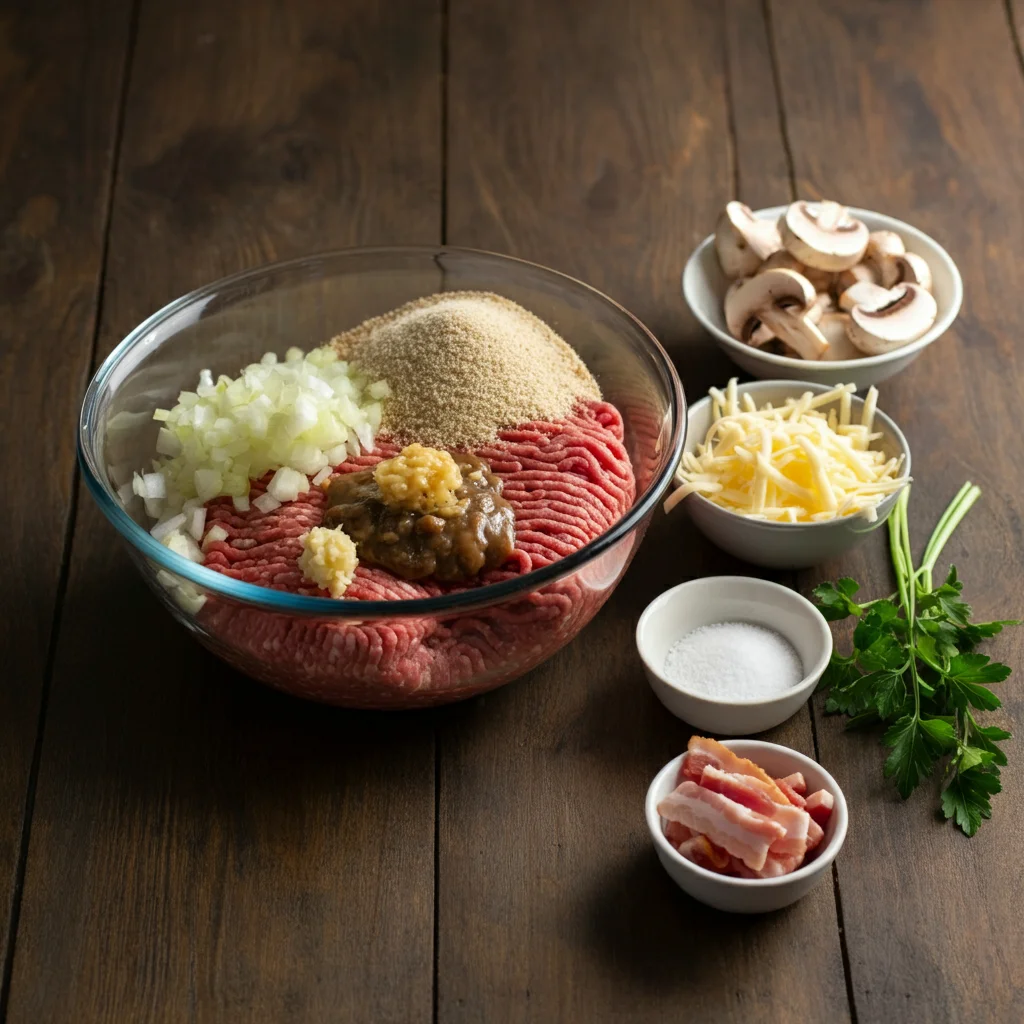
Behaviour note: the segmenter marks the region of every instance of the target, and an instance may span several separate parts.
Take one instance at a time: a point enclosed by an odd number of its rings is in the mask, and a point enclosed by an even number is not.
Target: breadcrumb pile
[[[500,429],[535,421],[551,422],[569,415],[580,400],[600,400],[600,388],[575,351],[549,326],[513,301],[491,293],[466,291],[434,294],[411,302],[333,338],[332,343],[342,358],[353,361],[370,379],[386,379],[391,387],[390,399],[385,405],[381,430],[401,442],[416,441],[438,447],[471,447],[495,440]]]

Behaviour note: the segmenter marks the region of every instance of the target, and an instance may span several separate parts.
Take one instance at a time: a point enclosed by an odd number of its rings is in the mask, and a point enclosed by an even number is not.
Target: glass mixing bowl
[[[86,392],[79,424],[79,455],[88,489],[127,545],[134,563],[165,606],[209,649],[248,675],[292,694],[349,707],[398,708],[446,703],[497,687],[528,671],[572,640],[607,600],[628,566],[680,456],[686,419],[680,381],[665,351],[637,319],[601,293],[563,274],[514,258],[446,247],[351,249],[263,267],[224,279],[176,300],[136,328],[102,364]],[[229,578],[178,555],[152,537],[139,499],[124,506],[116,491],[153,457],[158,424],[151,419],[154,408],[174,406],[179,390],[194,388],[200,369],[232,375],[267,351],[313,348],[344,329],[420,296],[454,289],[491,291],[507,296],[549,323],[580,355],[624,419],[624,443],[634,467],[637,497],[628,512],[611,528],[574,553],[538,570],[494,584],[437,597],[398,601],[348,601],[286,593]],[[436,671],[436,649],[455,643],[458,654]]]

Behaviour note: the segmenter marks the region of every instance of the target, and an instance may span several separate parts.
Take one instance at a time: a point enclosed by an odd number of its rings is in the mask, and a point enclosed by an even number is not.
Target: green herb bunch
[[[1003,682],[1012,670],[975,651],[977,645],[1016,621],[971,622],[972,608],[962,600],[962,585],[953,566],[941,586],[933,587],[932,573],[944,545],[982,492],[967,482],[944,512],[928,543],[919,569],[913,567],[907,515],[910,487],[903,489],[888,523],[891,557],[898,591],[889,597],[861,603],[854,600],[860,586],[850,577],[818,586],[813,593],[823,614],[830,622],[856,616],[852,652],[845,656],[835,652],[818,688],[828,691],[825,712],[849,715],[848,727],[881,723],[888,726],[882,741],[892,750],[884,764],[884,776],[894,778],[898,791],[906,799],[943,759],[946,763],[941,805],[945,818],[951,818],[970,837],[992,813],[990,798],[1000,790],[999,768],[1007,763],[999,743],[1012,735],[999,727],[980,725],[974,712],[996,710],[1002,703],[987,685]]]

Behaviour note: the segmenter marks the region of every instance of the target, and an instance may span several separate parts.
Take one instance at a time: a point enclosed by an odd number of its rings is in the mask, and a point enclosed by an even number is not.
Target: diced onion
[[[152,536],[157,540],[161,540],[184,524],[186,520],[186,516],[182,513],[178,513],[170,518],[157,523],[150,531]]]
[[[229,535],[227,530],[219,524],[215,524],[210,527],[202,541],[203,550],[206,550],[209,545],[225,540]]]
[[[277,470],[267,486],[267,493],[273,496],[278,502],[293,501],[302,493],[306,492],[309,488],[309,483],[305,474],[287,467],[283,467]]]
[[[319,486],[332,475],[332,470],[329,466],[325,466],[312,478],[311,483],[312,486]]]
[[[200,507],[192,510],[189,525],[189,532],[193,539],[198,542],[202,540],[205,526],[205,522],[207,511],[205,507]]]
[[[122,488],[122,501],[135,494],[143,499],[150,518],[163,520],[182,511],[188,512],[220,496],[231,496],[238,511],[247,511],[250,482],[275,472],[263,504],[293,500],[309,488],[309,479],[372,447],[382,414],[380,402],[391,394],[386,381],[367,382],[328,345],[305,354],[299,348],[289,348],[282,361],[272,352],[244,368],[235,379],[222,374],[215,380],[211,370],[201,370],[196,391],[182,391],[173,409],[157,409],[152,417],[160,424],[153,472],[136,474],[130,488]]]
[[[255,499],[252,504],[257,509],[265,514],[275,510],[283,503],[269,493],[264,493]]]

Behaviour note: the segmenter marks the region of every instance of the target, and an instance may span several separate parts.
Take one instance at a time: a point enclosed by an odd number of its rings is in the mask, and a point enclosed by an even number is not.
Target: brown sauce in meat
[[[502,564],[513,550],[515,536],[513,507],[501,495],[502,483],[485,461],[469,454],[452,453],[463,475],[463,483],[455,493],[459,505],[433,514],[397,510],[385,504],[371,469],[336,476],[329,485],[324,526],[343,529],[355,542],[360,560],[384,568],[403,579],[416,580],[431,576],[442,582],[459,582]]]

